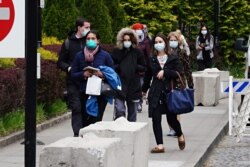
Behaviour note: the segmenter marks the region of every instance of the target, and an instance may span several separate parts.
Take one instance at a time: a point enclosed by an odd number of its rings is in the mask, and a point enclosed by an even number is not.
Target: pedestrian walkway
[[[169,131],[165,117],[164,115],[162,121],[164,137],[164,145],[166,149],[166,152],[161,154],[150,154],[149,159],[149,167],[193,167],[202,166],[212,148],[225,134],[228,128],[228,106],[228,99],[219,100],[219,105],[210,107],[196,106],[194,112],[187,114],[181,116],[181,123],[186,142],[186,149],[180,152],[178,145],[177,138],[166,136],[167,132]],[[21,140],[17,142],[2,148],[0,148],[0,167],[24,167],[24,145],[20,144]],[[71,123],[70,119],[65,121],[52,127],[37,133],[37,138],[46,144],[49,144],[65,137],[72,136]],[[144,101],[142,113],[138,113],[138,121],[143,122],[148,122],[150,127],[150,147],[148,151],[156,145],[154,135],[153,135],[151,119],[148,118],[147,107]],[[104,121],[112,121],[113,113],[113,106],[109,105],[106,109],[104,116]],[[37,167],[39,166],[39,155],[43,146],[37,144],[37,152],[36,157]]]

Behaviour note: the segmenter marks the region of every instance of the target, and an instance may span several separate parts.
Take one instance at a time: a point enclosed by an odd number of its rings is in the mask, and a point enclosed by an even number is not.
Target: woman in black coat
[[[135,122],[137,118],[137,104],[142,97],[142,93],[139,73],[145,72],[146,67],[144,58],[142,53],[137,47],[138,43],[138,39],[136,35],[132,29],[128,28],[124,28],[119,31],[117,38],[117,46],[113,51],[111,55],[114,61],[115,69],[119,76],[121,81],[122,87],[122,92],[125,99],[117,98],[115,100],[115,119],[116,119],[122,116],[125,117],[126,115],[126,110],[125,103],[126,101],[128,115],[127,117],[128,121]]]
[[[154,135],[156,140],[157,146],[151,150],[151,153],[161,153],[165,151],[163,144],[163,139],[161,122],[162,114],[167,114],[167,120],[169,124],[175,131],[178,137],[178,141],[179,147],[182,151],[185,147],[185,140],[182,132],[180,123],[177,119],[177,115],[167,111],[167,107],[165,101],[165,94],[171,90],[171,79],[175,88],[179,86],[177,71],[182,74],[183,68],[182,64],[179,59],[177,55],[171,55],[167,48],[168,44],[166,36],[162,34],[157,34],[154,40],[153,56],[149,58],[149,63],[147,69],[144,79],[144,83],[142,89],[144,96],[149,89],[148,95],[149,113],[149,117],[152,117]]]

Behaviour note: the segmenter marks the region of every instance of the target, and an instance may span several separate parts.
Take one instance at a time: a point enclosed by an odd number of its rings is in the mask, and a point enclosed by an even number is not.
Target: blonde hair
[[[176,31],[172,31],[174,32],[170,32],[168,35],[167,40],[169,41],[172,36],[176,37],[176,38],[178,42],[179,48],[183,49],[183,40],[181,38],[181,34],[180,34]]]

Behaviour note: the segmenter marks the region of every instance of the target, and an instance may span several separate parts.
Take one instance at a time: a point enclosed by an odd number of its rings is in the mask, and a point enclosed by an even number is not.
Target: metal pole
[[[38,36],[37,45],[38,48],[42,46],[42,35],[41,20],[42,22],[41,15],[41,10],[42,12],[40,0],[38,0],[38,4],[37,9],[38,7],[37,18],[37,26],[38,28],[37,32]]]
[[[38,6],[37,0],[26,0],[25,3],[25,15],[26,19],[25,24],[25,44],[26,72],[26,79],[25,102],[25,163],[25,167],[35,167],[36,165],[36,74],[37,66],[36,68],[37,56],[37,21],[37,17],[33,17],[38,15],[37,14],[37,4]]]
[[[232,94],[234,94],[233,85],[233,77],[231,76],[229,76],[229,103],[228,101],[229,112],[228,117],[229,115],[229,136],[233,135],[232,134],[232,121],[233,105],[233,99],[234,95]]]
[[[218,24],[220,23],[218,23],[219,17],[218,19],[219,15],[219,0],[214,0],[214,31],[215,39],[214,37],[215,46],[218,46],[219,42],[218,44],[219,36],[219,28]]]

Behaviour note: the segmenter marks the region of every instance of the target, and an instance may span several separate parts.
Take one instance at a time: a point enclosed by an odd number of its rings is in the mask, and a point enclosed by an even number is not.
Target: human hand
[[[94,74],[88,70],[86,70],[83,72],[83,76],[86,77],[90,77]]]
[[[103,73],[99,70],[97,71],[95,71],[94,74],[95,75],[99,77],[100,78],[104,78],[104,77]]]
[[[159,79],[163,79],[164,75],[164,71],[162,70],[160,70],[157,75],[158,80]]]

